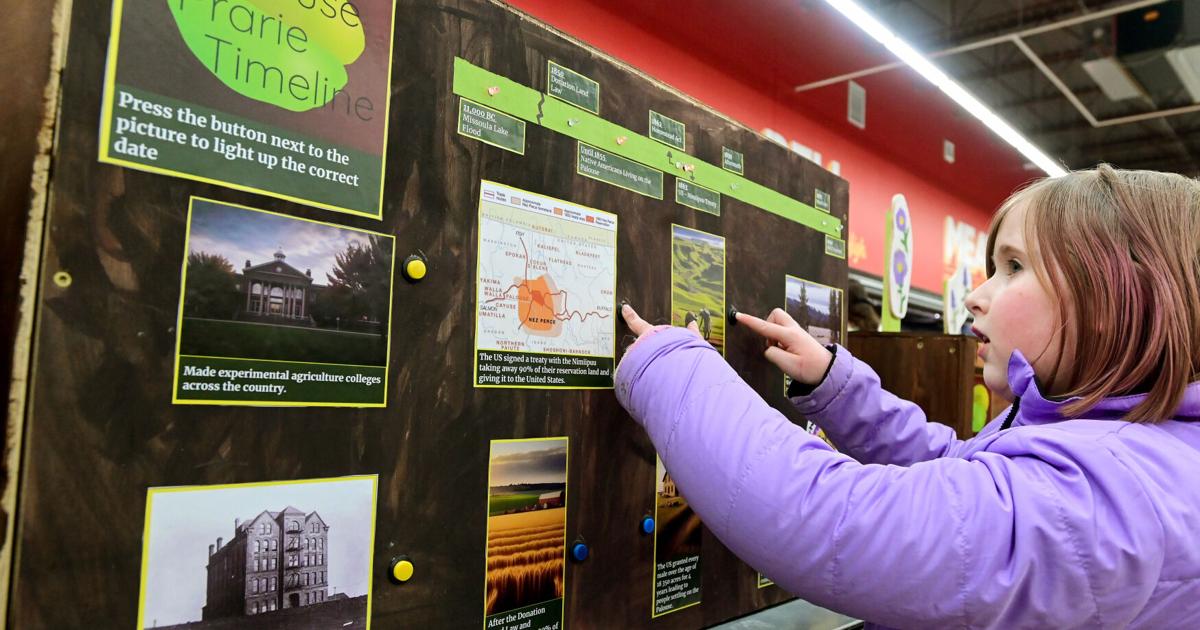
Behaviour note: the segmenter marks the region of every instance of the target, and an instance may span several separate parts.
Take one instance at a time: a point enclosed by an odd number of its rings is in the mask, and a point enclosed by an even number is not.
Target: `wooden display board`
[[[790,597],[731,554],[705,529],[698,530],[697,591],[655,611],[670,588],[655,589],[656,537],[640,530],[660,494],[679,507],[646,434],[622,411],[612,391],[612,369],[631,340],[616,309],[625,300],[653,323],[696,319],[734,368],[771,403],[785,410],[781,374],[761,358],[761,340],[724,322],[728,307],[759,315],[785,305],[818,335],[842,341],[848,189],[845,181],[661,84],[503,5],[485,0],[372,2],[290,1],[276,17],[251,14],[252,3],[205,3],[123,0],[74,2],[47,206],[29,386],[24,422],[8,623],[14,628],[143,627],[235,628],[312,627],[518,628],[529,598],[492,579],[503,551],[520,551],[514,521],[525,520],[551,573],[558,627],[695,628],[745,614]],[[217,71],[214,42],[242,24],[261,42],[221,44],[222,63],[251,63]],[[405,584],[388,580],[391,563],[404,555],[416,570]],[[428,272],[418,283],[402,277],[413,256]],[[322,78],[344,86],[344,95],[316,94]],[[524,457],[550,463],[536,470],[507,467]],[[569,557],[575,542],[588,545],[586,561]],[[265,60],[281,64],[279,90],[273,80]],[[271,89],[240,85],[245,71]],[[542,612],[529,627],[555,627]],[[289,54],[310,74],[288,69]]]

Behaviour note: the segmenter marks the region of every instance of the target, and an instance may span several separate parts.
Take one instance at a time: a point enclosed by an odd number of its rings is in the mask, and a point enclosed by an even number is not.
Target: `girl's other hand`
[[[736,315],[738,321],[765,338],[769,343],[764,353],[766,358],[793,379],[810,386],[818,385],[823,378],[833,358],[832,353],[813,337],[781,308],[775,308],[765,320],[740,312]]]

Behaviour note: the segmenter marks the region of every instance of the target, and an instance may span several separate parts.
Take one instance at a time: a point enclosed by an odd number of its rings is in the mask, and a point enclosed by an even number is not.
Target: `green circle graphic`
[[[360,57],[365,47],[363,27],[354,4],[345,0],[166,0],[185,43],[198,60],[223,83],[241,95],[295,112],[307,111],[328,104],[348,81],[346,67]]]

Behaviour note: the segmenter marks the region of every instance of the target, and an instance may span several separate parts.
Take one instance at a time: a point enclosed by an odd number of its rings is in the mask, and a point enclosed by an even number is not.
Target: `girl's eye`
[[[1014,259],[1010,259],[1007,263],[1008,274],[1012,275],[1016,273],[1022,269],[1020,262]]]

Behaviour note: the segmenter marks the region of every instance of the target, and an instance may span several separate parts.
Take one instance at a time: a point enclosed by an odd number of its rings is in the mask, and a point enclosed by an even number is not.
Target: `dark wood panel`
[[[850,333],[848,349],[858,358],[872,367],[879,375],[883,388],[904,399],[912,401],[924,410],[928,419],[953,427],[960,438],[965,439],[975,434],[972,428],[973,391],[975,383],[975,357],[978,345],[974,338],[967,336],[918,333],[879,333],[862,331]]]
[[[619,214],[617,294],[653,321],[667,321],[670,303],[670,225],[677,222],[727,238],[727,303],[757,314],[782,305],[786,273],[844,287],[846,262],[824,255],[822,234],[726,197],[720,218],[629,192],[574,174],[574,141],[531,123],[524,157],[476,142],[455,133],[456,97],[450,92],[454,56],[539,90],[550,58],[602,83],[602,116],[634,130],[644,130],[649,108],[687,123],[689,152],[718,165],[723,144],[745,153],[747,177],[797,199],[811,200],[815,186],[832,193],[834,214],[845,220],[849,194],[844,180],[500,5],[473,0],[444,3],[404,0],[397,7],[384,221],[339,215],[257,195],[98,164],[96,134],[110,5],[97,0],[75,4],[40,315],[33,407],[21,496],[19,548],[10,621],[20,628],[84,627],[100,618],[115,627],[131,627],[136,617],[146,487],[380,474],[372,613],[376,627],[472,627],[482,623],[488,440],[563,435],[570,436],[568,541],[580,535],[592,545],[593,558],[567,567],[567,626],[697,628],[788,598],[779,588],[756,589],[755,573],[705,533],[702,605],[650,621],[652,538],[638,534],[637,523],[654,505],[654,452],[643,432],[624,414],[610,391],[485,390],[472,388],[476,219],[480,180],[487,179]],[[395,284],[389,402],[387,409],[197,407],[171,406],[171,378],[187,200],[193,195],[396,234],[397,258],[420,249],[429,256],[429,277],[419,285]],[[761,344],[745,330],[728,330],[729,362],[773,402],[783,405],[781,375],[761,359]],[[400,588],[383,579],[388,561],[396,552],[411,555],[418,577]],[[66,290],[48,281],[56,269],[70,269],[76,281]]]

